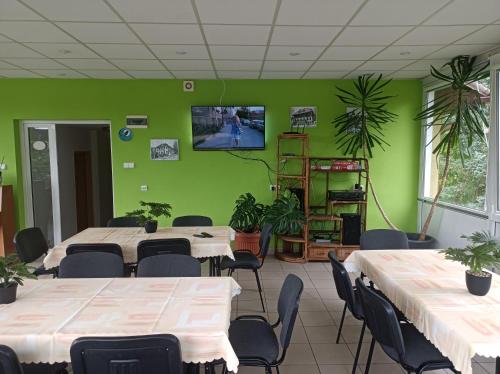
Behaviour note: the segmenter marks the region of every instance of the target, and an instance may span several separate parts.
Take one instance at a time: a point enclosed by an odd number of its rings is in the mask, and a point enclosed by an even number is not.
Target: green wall
[[[227,80],[225,94],[221,99],[223,85],[221,81],[197,80],[194,93],[183,93],[181,80],[61,80],[39,79],[2,79],[0,83],[0,159],[3,154],[8,168],[4,173],[4,183],[16,185],[18,220],[21,227],[24,223],[21,164],[19,144],[19,120],[110,120],[112,124],[112,136],[115,213],[119,215],[136,207],[139,200],[164,201],[173,204],[173,215],[194,214],[210,215],[216,224],[227,224],[235,200],[239,194],[250,191],[262,202],[270,202],[273,196],[265,167],[260,163],[238,159],[224,152],[193,152],[191,142],[190,105],[230,104],[239,105],[262,104],[266,106],[266,149],[245,154],[265,159],[275,167],[276,136],[289,128],[288,111],[290,106],[313,105],[318,107],[318,127],[309,130],[311,154],[317,156],[340,155],[334,143],[335,135],[331,120],[346,110],[335,96],[335,85],[350,88],[352,81],[314,80]],[[399,80],[391,83],[386,92],[397,96],[388,107],[399,115],[398,121],[387,128],[386,135],[391,147],[385,152],[378,150],[370,164],[372,178],[377,188],[380,200],[393,221],[404,230],[416,230],[420,126],[413,118],[421,103],[421,82],[414,80]],[[180,161],[150,161],[149,156],[149,141],[153,138],[178,138],[180,142]],[[129,142],[121,142],[117,136],[118,128],[123,127],[126,114],[146,114],[149,118],[149,129],[134,130],[134,138]],[[372,200],[368,208],[368,224],[369,228],[386,227]],[[122,163],[135,161],[136,169],[122,169]],[[139,186],[146,183],[149,187],[148,192],[140,192]]]

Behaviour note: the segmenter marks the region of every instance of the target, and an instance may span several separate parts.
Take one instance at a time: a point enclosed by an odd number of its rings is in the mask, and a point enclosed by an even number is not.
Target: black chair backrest
[[[121,216],[123,217],[119,217],[111,218],[107,223],[107,227],[141,227],[138,217],[130,216]]]
[[[355,282],[357,290],[359,291],[365,321],[373,337],[381,346],[384,351],[394,358],[399,357],[400,362],[404,361],[405,353],[404,342],[398,320],[393,308],[388,301],[378,295],[372,290],[366,286],[361,278],[357,278]]]
[[[58,274],[59,278],[103,278],[124,277],[124,266],[123,259],[119,256],[115,254],[103,252],[83,252],[70,255],[63,258],[60,263]]]
[[[66,255],[70,255],[78,253],[87,252],[101,252],[112,253],[117,255],[123,258],[122,249],[120,245],[113,243],[90,243],[80,244],[74,243],[76,244],[71,244],[67,246],[66,251]]]
[[[272,224],[266,224],[262,227],[259,240],[259,255],[262,259],[262,263],[264,260],[268,253],[269,249],[270,241],[272,234]]]
[[[352,314],[356,314],[356,310],[354,306],[355,300],[354,290],[352,284],[350,277],[343,264],[338,261],[336,257],[335,252],[331,251],[328,254],[329,259],[332,267],[332,271],[336,288],[339,298],[345,301],[349,310],[350,310]],[[360,316],[356,315],[356,317],[362,317]]]
[[[48,252],[48,245],[43,233],[40,228],[36,227],[32,227],[21,230],[16,233],[14,237],[14,242],[16,249],[17,254],[21,261],[25,263],[30,263],[34,261],[40,257]]]
[[[282,286],[278,301],[278,314],[282,327],[280,335],[280,342],[283,349],[287,349],[290,343],[296,318],[299,307],[300,299],[303,289],[303,282],[299,277],[293,274],[288,274]]]
[[[89,337],[79,338],[74,341],[70,349],[71,361],[74,374],[92,374],[101,373],[124,374],[182,374],[181,348],[178,340],[174,335],[163,334],[161,335],[118,337]]]
[[[180,227],[201,226],[213,226],[213,223],[211,218],[206,216],[192,215],[189,215],[185,216],[180,216],[173,219],[172,226],[175,227]]]
[[[360,250],[372,250],[395,249],[409,249],[408,239],[406,233],[400,231],[387,229],[376,229],[372,230],[369,230],[361,234],[360,241]]]
[[[0,374],[23,374],[23,370],[16,354],[10,347],[4,345],[0,345]]]
[[[139,263],[143,258],[164,254],[174,254],[191,255],[191,246],[189,240],[184,238],[173,238],[171,239],[152,239],[140,241],[137,248],[137,257]]]
[[[137,273],[137,277],[201,277],[201,264],[197,259],[190,256],[177,254],[165,254],[163,255],[158,255],[145,258],[138,263]]]

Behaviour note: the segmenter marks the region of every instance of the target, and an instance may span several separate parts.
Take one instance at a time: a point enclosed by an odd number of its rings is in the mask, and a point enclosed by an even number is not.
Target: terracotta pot
[[[260,251],[259,242],[260,236],[260,232],[248,233],[237,232],[235,238],[235,244],[236,250],[249,250],[253,253],[257,255]]]

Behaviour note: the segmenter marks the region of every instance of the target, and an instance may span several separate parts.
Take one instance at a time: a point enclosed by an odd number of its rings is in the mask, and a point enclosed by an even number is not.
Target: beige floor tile
[[[484,362],[480,363],[481,367],[490,374],[495,374],[495,370],[496,364],[493,362]]]
[[[310,343],[335,343],[338,330],[336,326],[306,326],[304,328],[308,339]],[[343,340],[341,339],[339,344],[343,344]]]
[[[334,298],[339,299],[338,295],[335,288],[334,289],[334,285],[332,283],[331,288],[324,288],[318,289],[316,290],[322,299],[323,298]]]
[[[245,289],[237,296],[238,300],[260,300],[259,295],[259,293],[257,289],[253,290]]]
[[[343,308],[344,308],[345,303],[343,300],[335,298],[322,298],[323,304],[324,304],[328,311],[342,312]]]
[[[304,326],[328,326],[335,325],[329,313],[327,312],[303,312],[299,311],[300,318]]]
[[[347,310],[345,315],[344,322],[344,326],[349,325],[361,326],[363,323],[363,321],[358,320],[352,316],[352,314]],[[337,325],[340,325],[341,318],[342,316],[342,312],[338,311],[340,312],[329,312]]]
[[[394,362],[380,347],[377,343],[375,347],[372,358],[372,364],[393,364]],[[367,360],[369,349],[369,343],[363,343],[363,345],[360,353],[359,364],[364,365]],[[357,348],[357,344],[347,344],[352,354],[355,354]]]
[[[308,311],[314,312],[319,311],[327,311],[327,310],[321,299],[306,299],[301,301],[299,309],[301,311],[307,312]]]
[[[341,333],[344,343],[358,344],[361,330],[361,326],[353,325],[344,325],[342,329],[342,333]],[[367,329],[366,328],[364,334],[363,338],[363,342],[369,343],[371,340],[371,335],[369,330]]]
[[[345,344],[334,344],[328,343],[324,344],[320,344],[312,343],[311,346],[316,361],[319,365],[328,364],[352,364],[354,359],[351,353],[348,348]]]
[[[314,357],[313,353],[309,344],[295,344],[290,344],[290,345],[286,354],[286,357],[283,365],[298,365],[296,364],[305,365],[316,364],[316,361]]]
[[[309,365],[282,365],[279,369],[281,374],[320,374],[319,369],[317,365],[316,364],[313,364]]]
[[[407,372],[403,370],[399,364],[371,364],[370,367],[369,374],[404,374]],[[364,374],[365,366],[366,365],[361,365],[360,368]],[[425,372],[427,373],[425,374],[429,373],[431,372]]]
[[[250,280],[238,280],[237,283],[241,286],[243,290],[257,290],[257,284],[255,278],[253,280],[249,279]]]
[[[352,372],[352,365],[319,365],[321,374],[351,374]],[[357,372],[357,374],[361,374],[361,372],[358,367]]]
[[[486,357],[477,355],[472,359],[480,363],[495,363],[495,358],[490,357]]]
[[[333,276],[331,272],[332,271],[315,271],[313,272],[309,272],[308,275],[312,280],[332,280],[333,283]]]
[[[486,367],[482,365],[489,365],[488,363],[482,364],[476,363],[474,363],[472,364],[473,374],[494,374],[495,366],[495,364],[491,364],[491,369],[494,370],[490,373]]]
[[[311,277],[312,281],[312,282],[317,289],[333,289],[335,288],[335,284],[333,280],[334,279],[312,279]]]
[[[322,271],[327,271],[323,265],[323,263],[315,262],[309,262],[302,265],[305,270],[309,273],[309,272]]]
[[[238,311],[253,312],[262,312],[262,306],[260,300],[239,300],[238,303]]]
[[[281,289],[281,288],[283,285],[284,279],[261,279],[261,281],[263,285],[264,290],[273,289]]]
[[[277,271],[261,271],[260,274],[262,280],[268,280],[272,279],[275,280],[279,280],[283,282],[286,277],[286,273],[285,272]]]

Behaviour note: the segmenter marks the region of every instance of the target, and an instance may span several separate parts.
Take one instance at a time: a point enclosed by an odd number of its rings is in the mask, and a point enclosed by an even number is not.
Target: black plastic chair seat
[[[453,367],[451,362],[447,358],[443,356],[437,348],[425,338],[425,336],[421,333],[410,323],[400,324],[401,333],[403,338],[405,350],[405,360],[401,363],[407,366],[414,371],[418,371],[421,366],[433,362],[432,366],[428,366],[426,370],[436,370],[442,368],[446,368]],[[399,362],[398,356],[394,349],[381,345],[382,348],[394,361]]]
[[[235,251],[233,254],[235,258],[235,261],[226,256],[222,259],[221,264],[221,269],[241,268],[250,269],[258,269],[261,264],[259,258],[251,252],[241,251]]]
[[[270,364],[277,360],[279,353],[279,343],[272,327],[266,321],[250,319],[231,321],[229,329],[229,340],[239,360],[243,361],[246,359],[253,361],[257,356]]]

